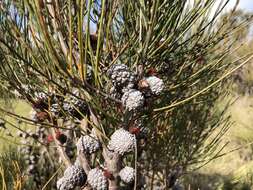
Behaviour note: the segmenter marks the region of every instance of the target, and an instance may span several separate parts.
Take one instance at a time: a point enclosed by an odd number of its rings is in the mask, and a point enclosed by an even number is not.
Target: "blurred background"
[[[213,160],[197,172],[193,172],[186,175],[185,180],[185,186],[189,189],[200,189],[209,190],[220,189],[228,190],[232,189],[241,190],[249,190],[253,189],[253,62],[251,62],[236,72],[231,80],[232,84],[229,95],[234,102],[229,109],[227,114],[231,115],[233,124],[225,136],[223,140],[226,145],[223,151],[223,156]],[[253,0],[243,0],[239,1],[235,0],[231,0],[225,10],[223,16],[226,16],[233,9],[237,6],[237,15],[233,18],[227,18],[231,20],[238,20],[248,14],[253,14]],[[245,31],[240,31],[235,38],[242,46],[238,49],[237,54],[241,55],[245,53],[249,53],[253,51],[253,26],[252,25],[242,29]],[[218,107],[224,105],[224,100],[222,100],[218,103]],[[219,145],[223,147],[223,144]]]

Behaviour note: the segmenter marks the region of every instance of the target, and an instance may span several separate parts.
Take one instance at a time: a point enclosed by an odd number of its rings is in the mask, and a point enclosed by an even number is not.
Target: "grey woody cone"
[[[71,165],[73,166],[69,166],[65,171],[64,174],[64,178],[71,182],[74,186],[83,186],[85,184],[87,177],[85,171],[80,167],[76,165]]]
[[[36,116],[36,112],[37,113],[33,108],[29,113],[30,117],[31,120],[36,121],[38,120]]]
[[[96,190],[107,190],[108,188],[108,182],[105,176],[104,175],[102,170],[97,168],[93,168],[95,169],[90,170],[88,174],[87,180],[91,187]]]
[[[59,116],[60,112],[60,108],[59,104],[55,103],[53,104],[52,104],[50,108],[50,112],[51,112],[53,116]]]
[[[64,100],[63,103],[63,110],[71,115],[80,119],[82,118],[82,114],[84,114],[88,113],[88,105],[83,101],[77,98],[77,97],[80,97],[81,93],[80,93],[79,89],[74,88],[72,91],[75,96],[72,95],[67,96]]]
[[[60,178],[57,182],[56,187],[57,185],[57,190],[72,190],[76,187],[75,186],[70,180],[65,178],[66,177],[64,177]]]
[[[127,153],[133,151],[135,146],[135,136],[124,129],[122,128],[117,130],[116,130],[112,135],[109,142],[108,147],[108,149],[113,151],[121,155],[122,155],[125,153]]]
[[[63,110],[68,112],[71,113],[76,112],[76,110],[80,109],[87,110],[87,106],[84,102],[80,100],[75,97],[69,97],[65,99],[63,103]]]
[[[165,86],[164,87],[164,83],[163,80],[155,76],[149,76],[151,77],[147,77],[146,80],[152,93],[152,94],[157,95],[161,94],[161,93],[163,90]]]
[[[93,135],[84,135],[86,136],[81,136],[78,141],[76,145],[77,146],[77,150],[83,152],[83,153],[87,153],[91,154],[95,152],[100,149],[100,144],[96,137]]]
[[[123,182],[128,184],[133,182],[135,177],[135,170],[131,167],[126,166],[126,167],[123,168],[119,173],[119,175],[121,179]]]
[[[87,80],[91,80],[92,78],[92,73],[93,71],[92,66],[88,65],[87,66],[87,73],[86,74]]]
[[[128,85],[132,85],[133,86],[135,82],[136,78],[136,77],[130,70],[127,65],[123,64],[115,64],[110,67],[110,68],[107,72],[108,77],[110,78],[112,83],[116,88],[119,87],[123,88]]]
[[[112,86],[109,91],[110,96],[117,99],[120,99],[122,95],[121,94],[114,86]]]
[[[139,91],[134,89],[129,89],[131,90],[126,91],[123,95],[121,99],[122,103],[127,110],[132,111],[133,111],[137,110],[143,106],[144,102],[144,98],[143,94]]]
[[[34,97],[35,95],[35,100],[48,100],[48,95],[46,93],[42,92],[35,92]]]

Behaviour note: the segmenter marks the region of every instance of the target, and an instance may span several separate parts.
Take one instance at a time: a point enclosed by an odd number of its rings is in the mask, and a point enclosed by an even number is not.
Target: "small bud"
[[[202,64],[204,64],[206,60],[205,59],[201,54],[197,59],[196,58],[197,63]]]
[[[56,132],[56,139],[62,144],[66,143],[67,139],[67,136],[58,130]]]
[[[129,130],[130,133],[133,134],[138,135],[140,132],[140,128],[136,127],[130,127]]]
[[[150,68],[147,72],[148,77],[149,76],[153,76],[157,75],[157,70],[156,69],[152,67],[153,68]]]
[[[37,112],[35,115],[35,116],[39,122],[42,122],[46,120],[47,118],[48,120],[48,113],[44,112]]]
[[[52,135],[50,133],[47,137],[47,142],[50,143],[54,141],[54,139]]]
[[[147,81],[148,80],[142,79],[138,82],[138,86],[140,89],[144,89],[149,87],[149,85]]]
[[[103,174],[106,178],[111,179],[113,179],[113,176],[111,172],[106,169],[103,171]]]

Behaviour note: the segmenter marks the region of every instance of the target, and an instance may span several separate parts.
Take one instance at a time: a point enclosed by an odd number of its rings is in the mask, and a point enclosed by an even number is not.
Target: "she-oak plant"
[[[234,42],[228,39],[232,33],[249,22],[249,17],[233,28],[222,24],[217,26],[216,21],[228,1],[224,1],[216,10],[212,8],[216,0],[196,1],[176,0],[172,1],[160,0],[91,1],[53,0],[2,0],[0,4],[0,26],[1,86],[15,96],[25,100],[33,107],[33,118],[25,118],[3,109],[1,111],[28,124],[33,124],[39,135],[31,134],[7,121],[10,125],[22,131],[22,136],[34,141],[38,147],[45,149],[51,156],[52,162],[60,162],[64,164],[64,173],[56,177],[58,171],[52,169],[50,178],[35,188],[46,189],[53,178],[57,178],[57,188],[70,190],[78,187],[82,189],[152,189],[156,187],[167,189],[177,184],[177,179],[191,166],[201,166],[220,153],[216,146],[229,126],[229,120],[223,116],[223,111],[219,112],[214,109],[215,101],[224,93],[222,80],[251,59],[253,54],[246,55],[231,63],[225,59],[233,52]],[[206,143],[211,134],[221,124],[218,134]]]

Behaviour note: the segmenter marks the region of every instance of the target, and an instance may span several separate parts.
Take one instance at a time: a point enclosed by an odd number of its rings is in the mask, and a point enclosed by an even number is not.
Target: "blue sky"
[[[242,9],[248,12],[253,12],[253,0],[240,0],[239,3],[239,4],[238,8]],[[229,0],[229,1],[227,5],[224,10],[225,12],[232,9],[235,5],[237,1],[238,0]],[[215,2],[213,7],[213,11],[217,10],[217,9],[220,4],[224,5],[225,2],[227,2],[227,0],[214,0],[214,2]],[[201,1],[205,2],[205,0],[187,0],[190,5],[192,5],[194,1],[199,2],[203,2]]]
[[[253,12],[253,0],[240,0],[239,7],[239,8],[248,12]],[[230,0],[231,2],[229,4],[227,9],[230,9],[235,5],[236,1],[237,0]],[[251,28],[251,32],[250,32],[249,36],[253,37],[253,25]]]
[[[239,7],[244,10],[247,11],[253,11],[253,0],[240,0]],[[233,7],[234,4],[235,6],[236,0],[230,0],[231,2],[229,4],[229,8]]]
[[[253,0],[240,0],[239,5],[238,9],[239,8],[242,9],[246,11],[253,12]],[[230,0],[230,1],[225,9],[225,10],[229,10],[233,8],[237,1],[238,0]],[[95,30],[94,25],[91,25],[91,29],[94,33]],[[224,1],[223,2],[227,0],[217,0],[216,1],[218,5],[221,1]],[[192,2],[195,0],[189,0],[188,1]]]

